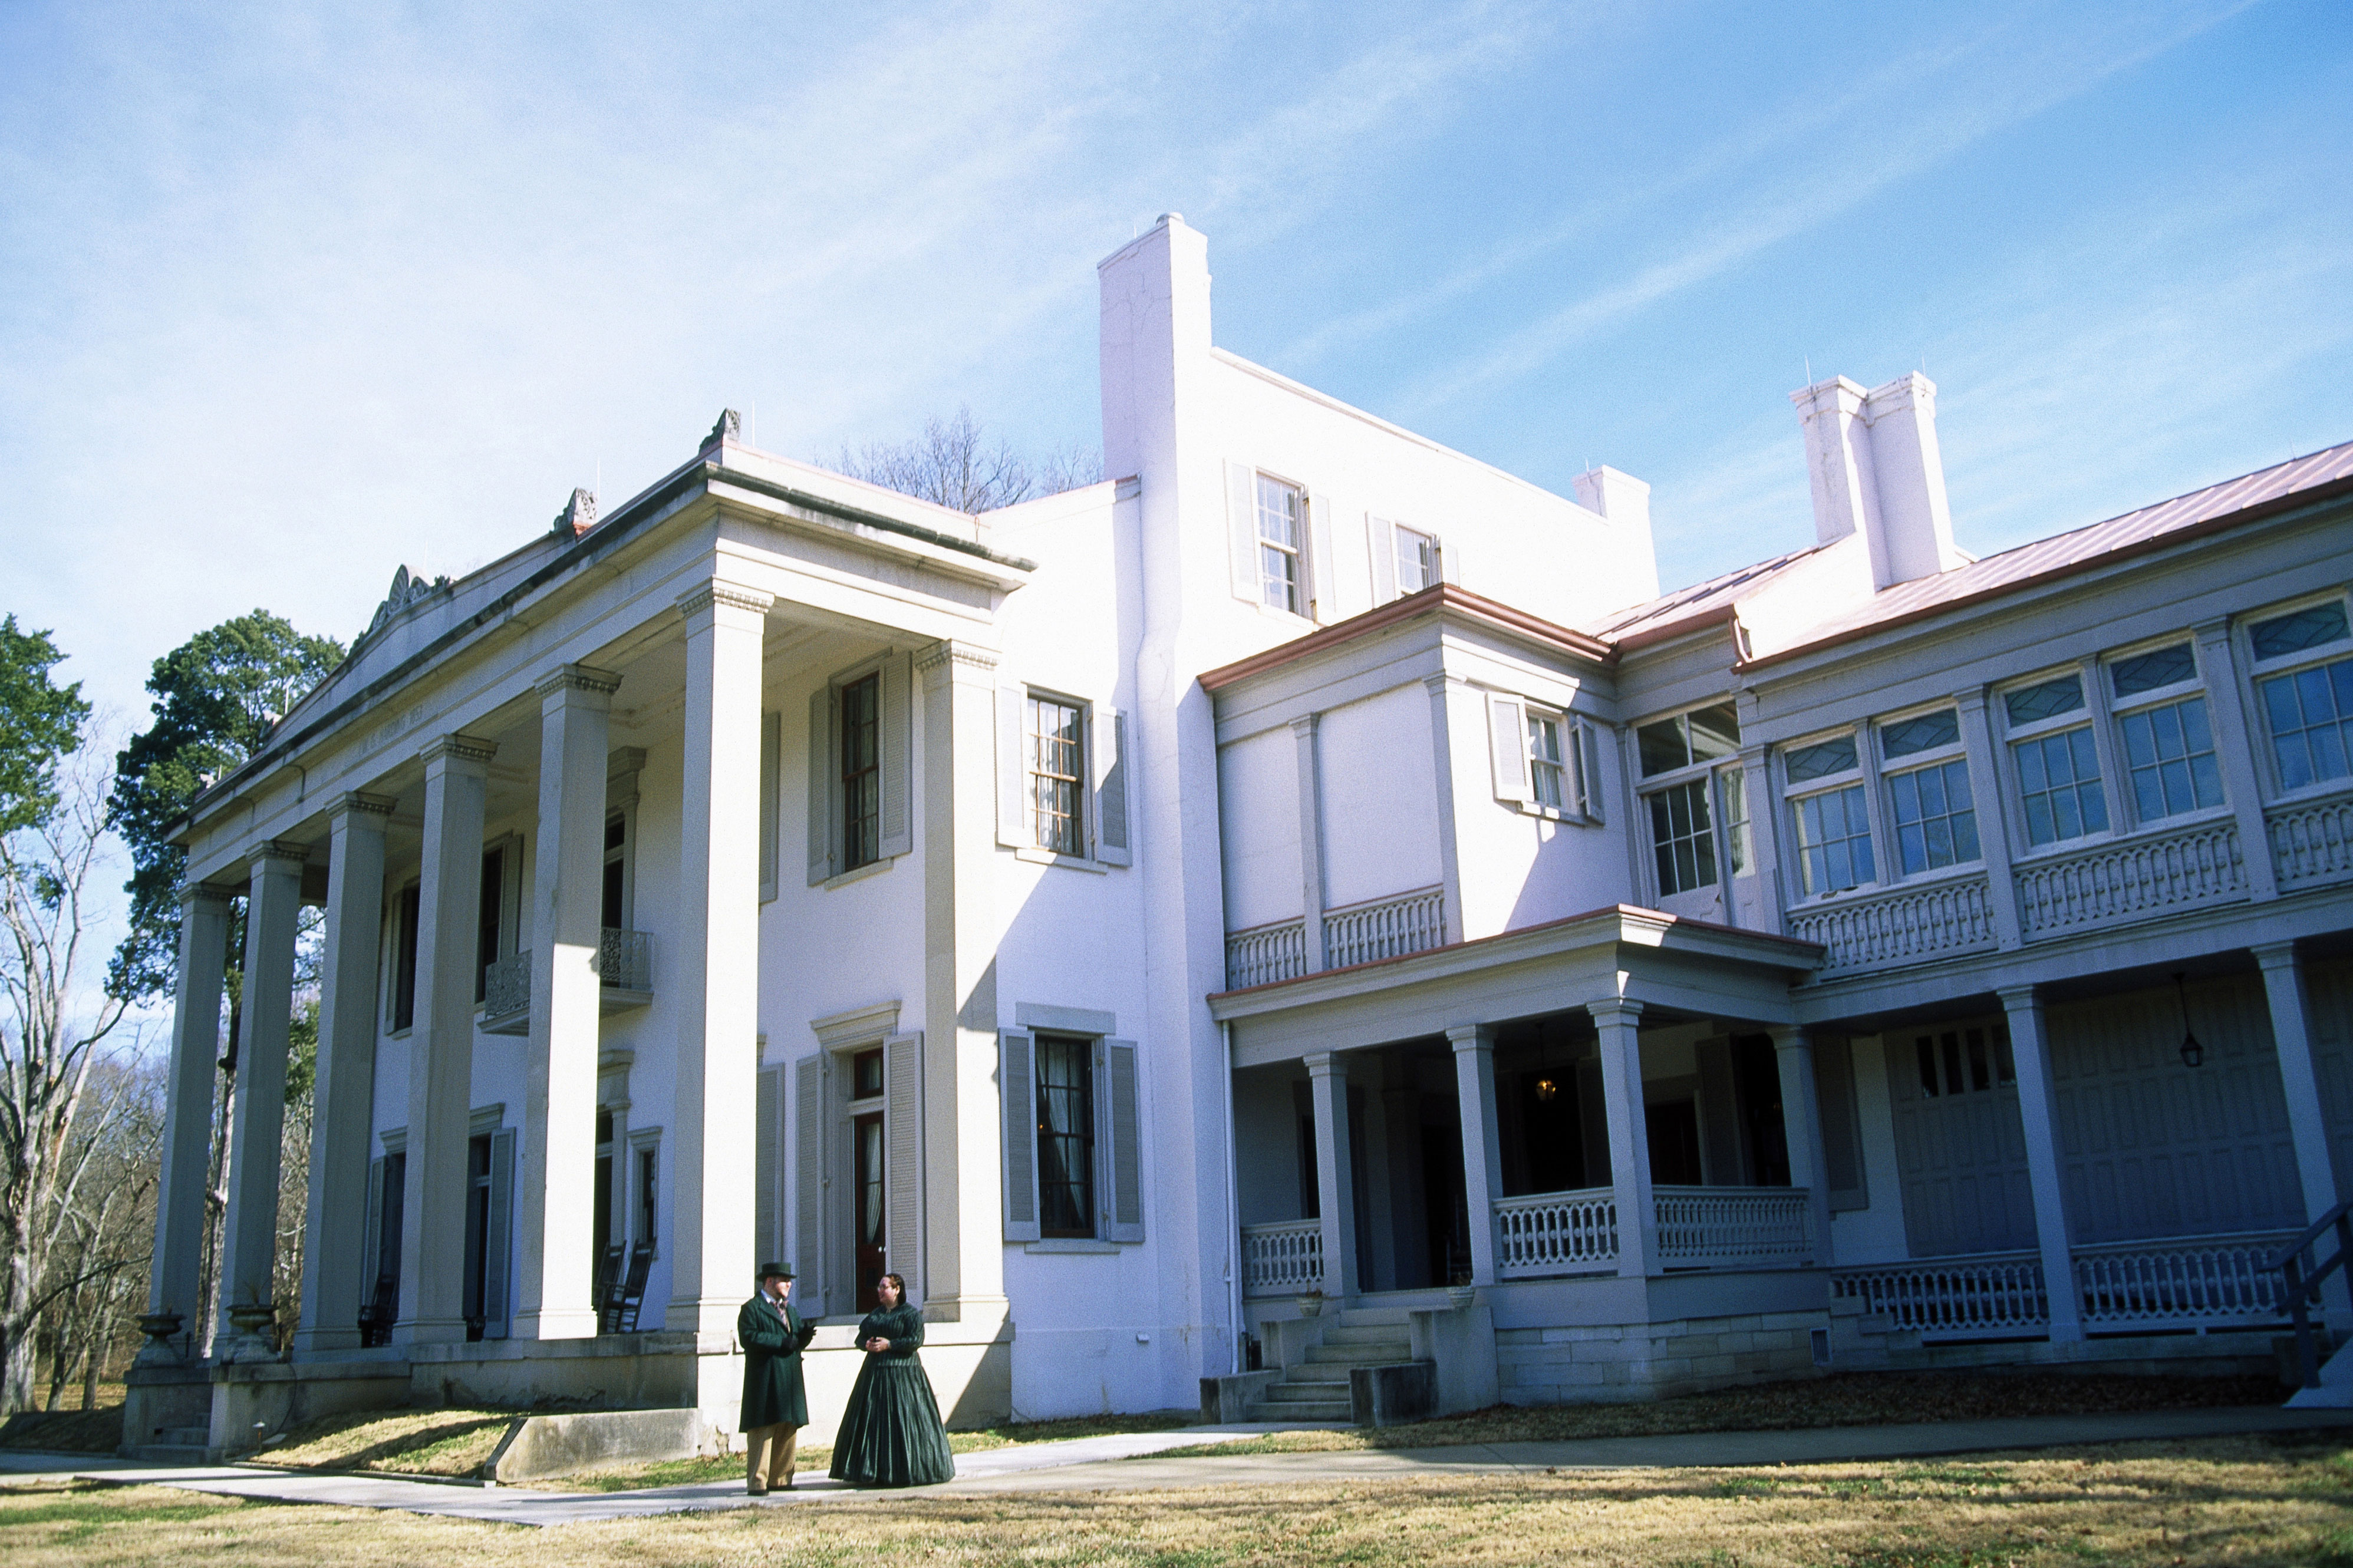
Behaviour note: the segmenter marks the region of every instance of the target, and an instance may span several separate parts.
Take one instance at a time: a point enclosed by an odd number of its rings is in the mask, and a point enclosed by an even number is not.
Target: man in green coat
[[[739,1422],[747,1447],[747,1492],[761,1497],[773,1488],[791,1489],[798,1429],[808,1421],[800,1352],[814,1335],[814,1326],[803,1324],[787,1303],[795,1274],[787,1264],[769,1261],[759,1268],[759,1290],[740,1310],[736,1335],[746,1355]]]

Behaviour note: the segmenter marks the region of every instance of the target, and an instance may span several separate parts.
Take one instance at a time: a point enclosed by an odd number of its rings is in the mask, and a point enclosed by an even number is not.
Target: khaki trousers
[[[747,1460],[747,1489],[755,1493],[791,1483],[799,1426],[778,1423],[745,1431]]]

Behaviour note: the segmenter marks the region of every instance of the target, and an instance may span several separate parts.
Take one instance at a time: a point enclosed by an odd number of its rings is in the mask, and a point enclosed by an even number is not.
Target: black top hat
[[[762,1264],[758,1268],[756,1278],[763,1280],[775,1277],[781,1277],[789,1279],[796,1278],[794,1268],[787,1263],[773,1261]]]

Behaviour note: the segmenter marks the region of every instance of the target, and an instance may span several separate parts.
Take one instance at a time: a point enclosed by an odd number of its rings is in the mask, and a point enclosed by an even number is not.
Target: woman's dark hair
[[[908,1299],[907,1287],[902,1276],[894,1272],[887,1272],[880,1276],[880,1281],[888,1281],[895,1287],[898,1298],[898,1305],[906,1306]]]

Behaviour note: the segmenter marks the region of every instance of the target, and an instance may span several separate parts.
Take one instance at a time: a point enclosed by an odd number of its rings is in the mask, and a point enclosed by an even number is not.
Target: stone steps
[[[1324,1326],[1321,1343],[1308,1347],[1303,1361],[1286,1368],[1281,1380],[1268,1386],[1251,1406],[1251,1419],[1277,1422],[1349,1424],[1356,1420],[1350,1374],[1354,1368],[1403,1363],[1412,1359],[1403,1311],[1350,1311],[1341,1313]]]

